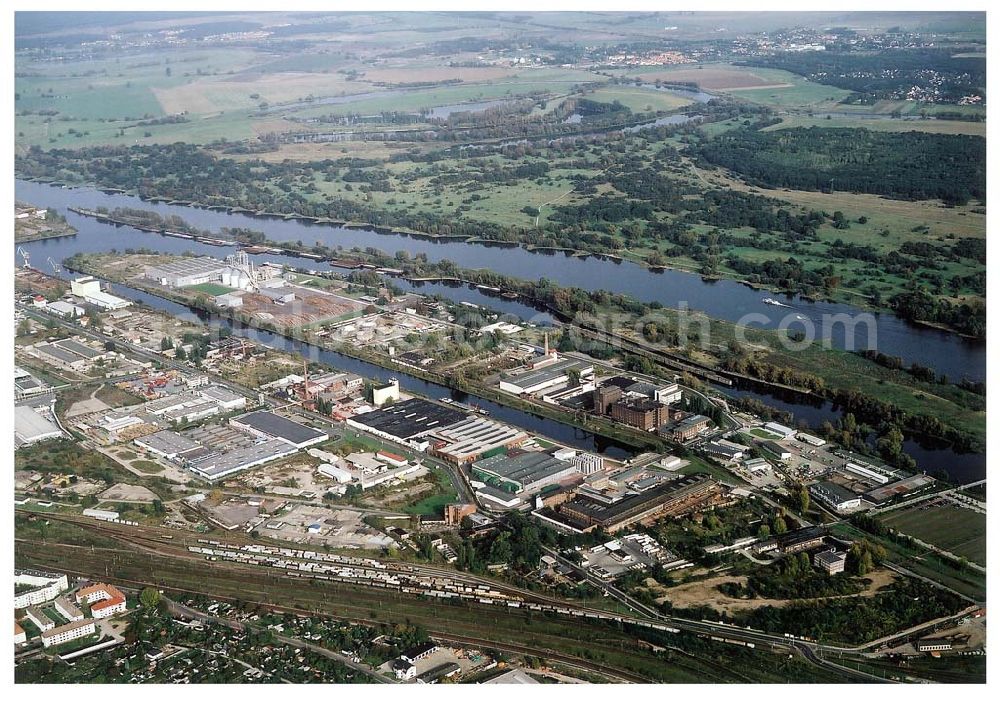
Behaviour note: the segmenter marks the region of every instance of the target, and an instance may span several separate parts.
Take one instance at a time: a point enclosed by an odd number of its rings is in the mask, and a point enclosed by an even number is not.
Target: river
[[[951,333],[910,323],[888,312],[859,316],[859,309],[845,304],[809,301],[799,296],[781,296],[758,291],[732,280],[707,281],[695,274],[672,269],[653,271],[636,264],[597,256],[574,256],[566,252],[529,251],[525,248],[438,240],[276,218],[263,218],[182,206],[145,202],[136,197],[83,188],[64,188],[17,180],[15,190],[17,200],[60,210],[78,230],[91,230],[96,224],[66,211],[68,207],[131,207],[157,211],[162,215],[177,214],[196,227],[215,231],[224,226],[264,230],[270,240],[316,242],[335,247],[374,247],[391,253],[400,250],[426,254],[430,261],[449,260],[464,268],[485,268],[501,274],[528,279],[547,278],[557,284],[590,290],[608,289],[675,309],[681,304],[715,318],[773,328],[786,324],[791,330],[815,329],[818,334],[828,333],[832,348],[862,349],[871,348],[932,368],[956,381],[964,377],[974,381],[985,381],[986,350],[983,342],[968,340]],[[31,246],[47,251],[42,257],[52,256],[57,260],[67,252],[108,250],[103,237],[81,236],[74,239],[48,240]],[[141,234],[118,248],[147,246],[163,249],[153,234]],[[787,306],[779,307],[763,303],[764,298],[777,298]],[[856,324],[836,323],[835,316],[860,321]],[[178,240],[182,250],[192,250],[190,243]]]
[[[142,232],[131,227],[103,224],[67,211],[67,207],[130,207],[154,210],[163,215],[176,214],[197,227],[217,231],[221,226],[242,227],[266,231],[268,238],[278,241],[319,241],[334,247],[372,246],[391,252],[405,248],[411,255],[425,252],[430,260],[450,259],[462,267],[487,268],[521,278],[547,277],[554,282],[592,290],[607,287],[671,307],[682,301],[713,316],[736,320],[745,313],[773,314],[777,308],[760,302],[765,295],[731,281],[706,282],[696,275],[670,270],[655,273],[635,264],[594,257],[577,257],[559,253],[540,253],[512,247],[437,240],[274,218],[260,218],[181,206],[149,203],[132,196],[106,193],[87,188],[73,189],[16,180],[16,200],[59,210],[79,232],[78,236],[23,244],[35,267],[51,273],[49,259],[57,264],[77,252],[93,253],[141,247],[177,255],[188,251],[222,258],[234,249]],[[985,350],[982,344],[971,343],[948,333],[909,324],[889,314],[875,315],[880,350],[945,371],[952,377],[984,378]],[[544,326],[553,323],[552,316],[520,301],[502,298],[459,283],[415,283],[397,279],[393,283],[402,288],[485,306]],[[603,450],[612,457],[623,457],[626,449],[579,430],[490,403],[486,408],[496,417],[586,450]],[[957,455],[946,446],[918,445],[910,440],[906,448],[928,472],[943,468],[956,479],[979,478],[985,475],[984,455]],[[828,402],[791,404],[787,399],[746,388],[725,391],[731,395],[753,396],[817,425],[825,420],[835,421],[840,413]],[[387,377],[392,372],[328,351],[318,350],[329,358],[326,362],[372,377]],[[795,314],[818,319],[823,313],[846,313],[848,306],[785,299]],[[265,254],[252,257],[307,269],[334,270],[329,264],[295,257]],[[403,386],[430,396],[448,396],[453,390],[399,374]],[[153,306],[165,308],[162,300],[138,291],[132,291]],[[279,348],[285,340],[274,336],[262,341]]]

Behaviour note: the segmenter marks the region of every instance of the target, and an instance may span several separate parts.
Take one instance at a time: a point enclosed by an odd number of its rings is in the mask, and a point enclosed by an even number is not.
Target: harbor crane
[[[54,261],[52,257],[48,257],[47,261],[52,268],[54,274],[58,274],[61,270],[58,264]]]
[[[22,267],[26,269],[31,269],[30,260],[30,256],[29,252],[25,250],[21,247],[18,247],[16,253],[22,257],[23,261]]]

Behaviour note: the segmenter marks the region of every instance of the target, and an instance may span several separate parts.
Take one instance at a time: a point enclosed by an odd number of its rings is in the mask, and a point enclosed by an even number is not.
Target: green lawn
[[[986,562],[986,516],[965,508],[954,506],[933,506],[917,505],[911,508],[892,511],[882,517],[882,521],[887,525],[909,535],[985,566]]]
[[[189,289],[204,293],[213,296],[223,295],[233,291],[233,289],[217,283],[207,282],[192,286]]]
[[[136,460],[131,463],[132,467],[146,473],[158,473],[163,471],[163,466],[148,460]]]

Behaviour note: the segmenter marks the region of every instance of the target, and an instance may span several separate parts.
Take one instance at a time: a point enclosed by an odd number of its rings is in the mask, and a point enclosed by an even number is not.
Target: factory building
[[[571,370],[579,371],[580,381],[588,381],[594,379],[594,366],[581,360],[563,359],[550,362],[541,367],[530,370],[513,375],[502,375],[499,385],[501,390],[517,395],[524,394],[533,394],[558,385],[568,383]]]
[[[177,288],[191,286],[211,282],[219,282],[222,278],[223,271],[229,267],[223,262],[210,257],[187,257],[182,259],[154,266],[147,266],[144,271],[144,277],[155,281],[160,285]]]
[[[712,421],[708,417],[698,414],[686,416],[672,423],[662,427],[661,432],[666,434],[673,440],[680,442],[691,440],[700,434],[708,430],[712,425]]]
[[[298,448],[278,438],[269,438],[263,441],[222,453],[200,447],[196,450],[180,456],[181,464],[208,481],[214,481],[263,464],[295,454]]]
[[[466,414],[459,410],[419,398],[413,398],[387,406],[379,410],[353,416],[345,421],[350,426],[388,440],[405,443],[418,450],[425,450],[430,442],[420,439],[426,434],[458,423],[466,419]]]
[[[577,471],[586,476],[592,475],[603,471],[605,467],[605,461],[602,456],[588,453],[579,453],[570,458],[571,462],[576,466]]]
[[[479,416],[467,418],[463,421],[435,431],[428,435],[432,448],[432,453],[458,465],[463,465],[500,450],[517,447],[527,439],[528,435],[519,429]]]
[[[314,429],[268,411],[257,411],[230,419],[230,424],[236,428],[259,437],[273,437],[299,449],[327,441],[329,437],[325,432]]]
[[[535,492],[546,486],[558,483],[578,474],[575,464],[543,452],[525,452],[513,456],[502,454],[472,462],[471,471],[473,476],[491,485],[512,493]]]
[[[14,427],[15,447],[18,448],[62,436],[62,432],[58,426],[28,406],[15,406],[14,411]]]
[[[821,502],[830,507],[839,513],[858,508],[861,504],[860,496],[835,483],[824,481],[813,484],[809,488],[810,494]]]
[[[628,397],[613,403],[610,408],[611,417],[620,423],[646,431],[653,431],[668,421],[670,411],[668,407],[653,400],[643,397]]]
[[[115,296],[102,291],[100,287],[100,281],[90,275],[71,281],[71,293],[81,298],[84,302],[105,310],[116,310],[125,308],[131,305],[130,301]]]
[[[629,494],[619,497],[602,498],[595,495],[582,495],[561,504],[558,514],[573,525],[585,530],[600,526],[612,533],[637,523],[690,512],[714,503],[723,493],[722,485],[706,475],[692,475],[647,490],[638,494]]]

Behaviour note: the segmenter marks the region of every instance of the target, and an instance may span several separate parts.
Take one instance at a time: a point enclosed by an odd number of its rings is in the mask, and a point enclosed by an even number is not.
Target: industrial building
[[[15,447],[18,448],[54,438],[58,438],[63,435],[58,426],[28,406],[14,406],[14,427]]]
[[[325,432],[314,429],[268,411],[258,411],[230,419],[230,424],[236,428],[259,437],[272,437],[300,449],[326,441],[329,437]]]
[[[532,394],[568,382],[570,370],[578,370],[581,381],[593,380],[594,374],[594,369],[593,365],[580,360],[570,359],[563,359],[551,362],[540,367],[513,375],[502,375],[499,385],[501,390],[515,394]]]
[[[190,286],[221,280],[223,271],[228,267],[225,262],[209,257],[188,257],[154,266],[147,266],[144,271],[144,278],[155,280],[158,284],[176,288]]]
[[[100,281],[90,275],[71,281],[71,290],[72,294],[82,299],[84,302],[105,310],[117,310],[130,306],[132,302],[107,293],[100,289]]]
[[[407,443],[419,450],[427,449],[429,443],[418,439],[429,432],[456,424],[466,418],[466,414],[459,410],[418,398],[412,398],[378,410],[354,416],[345,421],[348,425],[389,440]]]
[[[847,553],[838,551],[834,549],[826,550],[815,554],[813,559],[814,565],[831,575],[843,572],[845,568],[847,557]]]
[[[823,545],[827,532],[821,527],[809,526],[792,531],[757,543],[753,545],[753,550],[756,554],[774,551],[786,555],[806,551]]]
[[[31,397],[43,394],[51,394],[53,391],[51,387],[22,368],[14,366],[14,378],[15,400],[18,401]]]
[[[790,459],[793,453],[789,449],[774,441],[767,440],[769,441],[763,441],[760,445],[768,452],[773,455],[779,460],[784,461]]]
[[[668,422],[670,412],[669,407],[646,397],[627,397],[613,403],[610,408],[610,414],[614,421],[646,431],[653,431]]]
[[[516,447],[528,439],[528,434],[516,428],[483,417],[473,416],[450,426],[431,432],[427,439],[431,441],[432,453],[458,465],[463,465],[497,451]]]
[[[52,313],[65,318],[76,318],[84,315],[85,311],[82,307],[60,300],[47,304],[46,309]]]
[[[586,476],[595,474],[603,471],[605,467],[605,461],[602,456],[589,453],[579,453],[570,458],[576,467],[577,471]]]
[[[179,456],[183,465],[208,481],[212,481],[292,455],[298,451],[298,447],[278,438],[268,438],[266,440],[221,453],[201,448],[197,455],[193,451]]]
[[[472,462],[471,471],[473,476],[491,485],[512,493],[535,492],[546,486],[557,483],[578,474],[575,464],[543,452],[525,452],[513,456],[502,454]]]
[[[593,494],[582,495],[563,503],[559,508],[559,515],[574,525],[585,530],[600,526],[612,533],[637,523],[685,513],[711,504],[723,493],[722,485],[706,475],[692,475],[653,488],[638,494],[601,498]]]
[[[824,504],[832,508],[839,513],[860,507],[861,503],[860,496],[835,483],[824,481],[813,484],[809,488],[810,494]]]
[[[712,421],[708,417],[698,414],[693,415],[689,415],[678,420],[661,428],[659,432],[667,434],[671,439],[679,442],[683,442],[694,438],[708,429],[712,426]]]
[[[703,446],[704,452],[712,457],[727,462],[742,460],[747,447],[723,439],[718,441],[711,441]]]
[[[372,401],[375,406],[380,407],[391,401],[399,401],[399,383],[396,378],[392,378],[388,383],[372,385]]]

